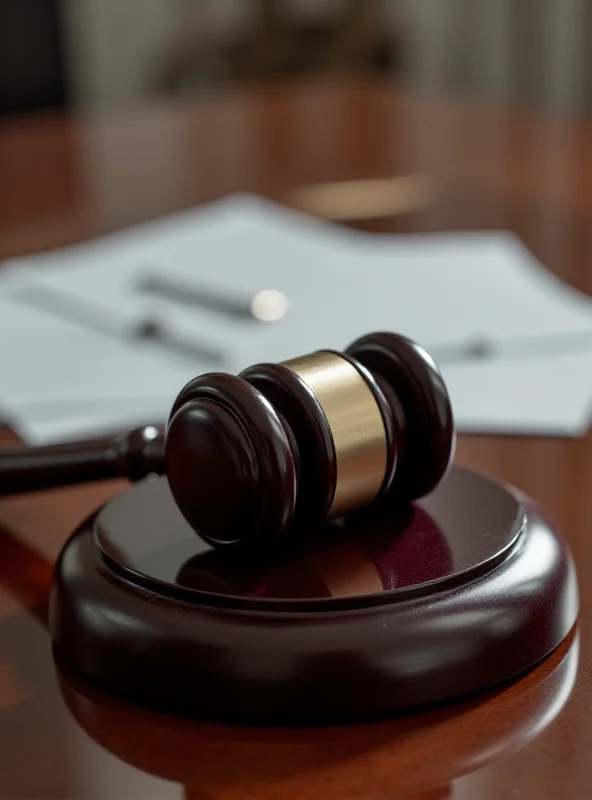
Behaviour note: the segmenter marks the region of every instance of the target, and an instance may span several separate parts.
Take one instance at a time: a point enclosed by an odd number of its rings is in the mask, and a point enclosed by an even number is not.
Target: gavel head
[[[166,472],[174,499],[188,522],[204,539],[215,545],[245,544],[257,546],[276,542],[306,527],[316,527],[325,520],[374,503],[406,502],[427,494],[441,481],[451,461],[455,438],[451,406],[444,382],[431,357],[412,340],[390,333],[376,333],[358,339],[342,353],[325,350],[278,364],[262,364],[248,368],[237,377],[224,374],[206,374],[191,381],[181,392],[172,409],[165,445]]]

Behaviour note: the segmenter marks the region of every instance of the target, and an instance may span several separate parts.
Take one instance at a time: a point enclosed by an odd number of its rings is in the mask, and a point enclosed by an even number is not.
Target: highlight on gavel
[[[428,353],[412,341],[394,333],[374,333],[356,340],[344,352],[322,351],[276,364],[260,364],[246,369],[238,376],[212,372],[195,378],[184,387],[174,403],[166,432],[149,425],[117,439],[10,451],[0,454],[0,493],[7,494],[121,476],[137,481],[153,473],[166,474],[177,507],[196,532],[212,545],[268,546],[324,521],[370,505],[408,502],[432,491],[446,474],[454,449],[455,434],[450,402],[442,377]]]

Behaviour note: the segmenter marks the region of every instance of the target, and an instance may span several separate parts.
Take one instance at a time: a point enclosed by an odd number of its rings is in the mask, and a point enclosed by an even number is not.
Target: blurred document
[[[464,432],[545,436],[583,436],[589,427],[592,396],[592,357],[588,352],[568,355],[534,357],[527,360],[512,359],[495,362],[477,362],[470,365],[444,366],[442,371],[451,397],[458,429]]]
[[[492,352],[485,358],[443,359],[441,365],[450,388],[458,429],[475,431],[577,435],[588,427],[592,385],[592,301],[550,275],[515,236],[502,232],[395,235],[368,234],[328,224],[251,195],[239,195],[87,243],[33,257],[13,260],[4,280],[0,276],[0,370],[0,408],[30,442],[58,441],[149,421],[161,422],[179,389],[194,375],[213,370],[236,372],[255,362],[283,360],[322,348],[341,349],[358,336],[380,329],[401,332],[438,353],[461,352],[472,342],[485,342]],[[215,297],[248,298],[263,290],[276,290],[288,300],[288,312],[277,322],[263,322],[220,312],[220,307],[195,306],[141,291],[147,277],[189,286]],[[202,359],[135,334],[153,320],[167,333],[168,344],[184,342],[204,347],[211,357]],[[43,292],[85,309],[80,320],[59,313],[59,303],[42,304]],[[513,341],[532,341],[532,353],[512,354]],[[86,320],[108,319],[111,330],[100,331],[84,324]],[[563,342],[561,353],[551,346],[555,337]],[[31,303],[31,289],[37,292],[37,302]]]

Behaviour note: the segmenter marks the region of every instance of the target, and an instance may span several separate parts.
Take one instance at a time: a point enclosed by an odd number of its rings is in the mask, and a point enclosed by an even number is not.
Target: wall
[[[403,51],[403,71],[406,79],[431,88],[454,88],[505,101],[518,101],[565,111],[580,111],[590,104],[589,54],[586,42],[588,31],[592,31],[592,7],[584,0],[382,0],[390,32],[400,41]],[[223,40],[252,21],[247,0],[61,0],[67,39],[72,91],[77,106],[89,109],[115,108],[144,101],[150,96],[154,75],[173,41],[192,31]],[[313,18],[337,6],[344,0],[281,0],[290,13]]]

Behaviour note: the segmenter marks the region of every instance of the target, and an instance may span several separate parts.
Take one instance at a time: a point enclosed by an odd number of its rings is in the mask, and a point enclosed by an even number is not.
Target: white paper
[[[75,441],[80,439],[112,434],[149,424],[165,426],[172,403],[170,395],[160,398],[151,398],[147,400],[137,398],[132,401],[126,399],[110,402],[73,404],[67,413],[56,413],[56,408],[46,409],[41,406],[27,408],[13,413],[10,423],[17,434],[30,445],[42,445]]]
[[[512,338],[516,336],[592,330],[592,313],[589,299],[551,277],[514,236],[506,232],[385,236],[348,231],[324,224],[250,196],[240,196],[172,218],[81,247],[44,256],[38,263],[40,279],[110,310],[133,326],[149,310],[157,310],[183,330],[203,332],[205,324],[214,338],[232,339],[239,369],[255,359],[280,360],[319,347],[341,347],[349,339],[379,328],[395,329],[427,345],[459,342],[476,337]],[[205,283],[229,291],[250,294],[269,287],[283,291],[290,301],[290,313],[272,328],[262,325],[230,324],[225,317],[148,298],[134,289],[139,277],[147,272]]]
[[[320,222],[246,194],[71,248],[15,261],[12,277],[0,282],[0,405],[30,441],[52,441],[133,424],[168,408],[184,383],[195,374],[215,369],[236,372],[255,362],[282,360],[320,348],[343,348],[356,337],[375,330],[392,330],[408,335],[430,349],[462,345],[477,338],[500,344],[502,356],[492,361],[444,366],[459,430],[579,434],[587,425],[592,386],[592,351],[562,354],[551,357],[504,358],[503,352],[517,337],[592,336],[592,302],[550,275],[512,234],[501,232],[386,236],[352,231]],[[138,290],[139,279],[149,273],[248,297],[264,288],[283,291],[290,303],[288,315],[277,323],[249,322],[147,296]],[[109,318],[117,335],[111,338],[22,305],[22,287],[39,284]],[[131,341],[131,333],[146,316],[155,316],[181,339],[218,345],[226,357],[219,364],[176,357],[153,343]]]
[[[465,432],[555,436],[583,436],[588,429],[592,407],[592,354],[578,354],[547,357],[535,357],[529,360],[513,359],[444,367],[443,374],[452,402],[457,428]]]
[[[188,359],[175,358],[159,347],[149,344],[135,344],[119,341],[41,312],[0,299],[0,317],[3,334],[0,338],[0,359],[2,378],[0,385],[0,405],[56,405],[78,401],[94,401],[169,395],[174,398],[173,390],[206,368],[204,364],[190,364]]]

